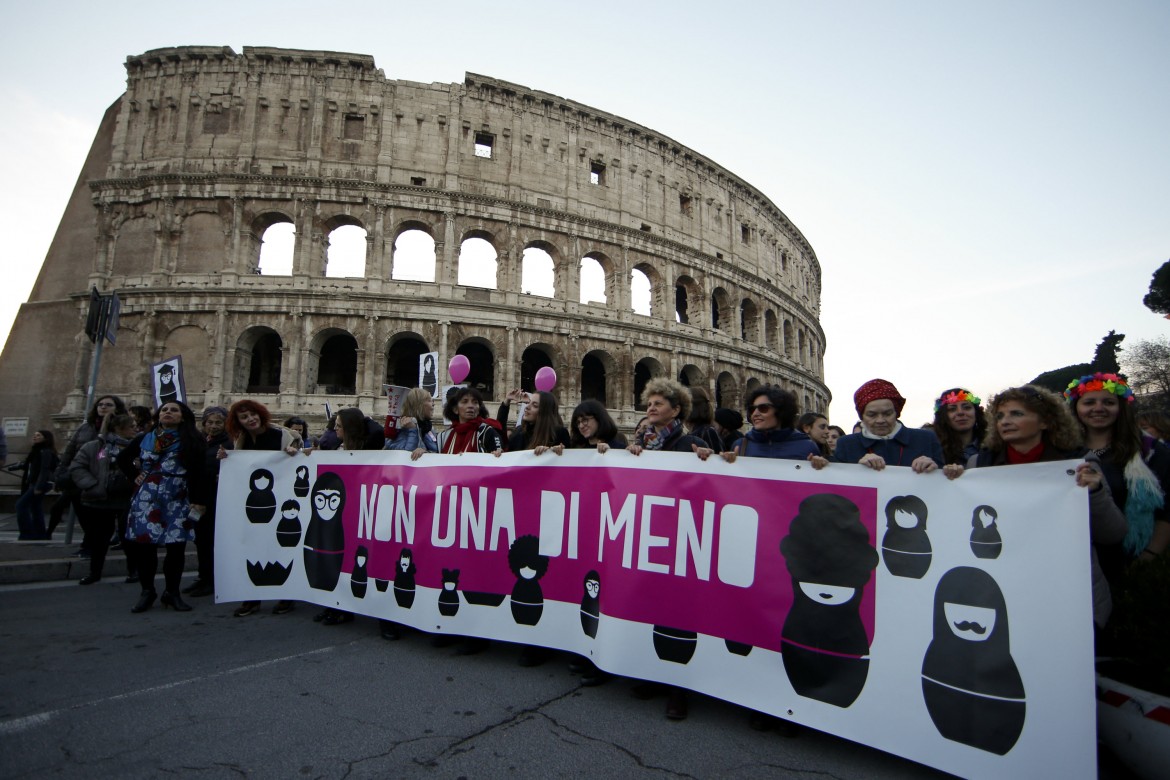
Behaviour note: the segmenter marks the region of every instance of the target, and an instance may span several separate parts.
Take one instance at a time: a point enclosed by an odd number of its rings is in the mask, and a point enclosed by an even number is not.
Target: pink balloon
[[[538,391],[549,392],[556,386],[557,376],[554,369],[546,366],[539,369],[535,376],[535,386]]]
[[[470,371],[470,363],[467,357],[463,355],[457,354],[449,361],[449,371],[451,379],[454,384],[460,384],[468,375]]]

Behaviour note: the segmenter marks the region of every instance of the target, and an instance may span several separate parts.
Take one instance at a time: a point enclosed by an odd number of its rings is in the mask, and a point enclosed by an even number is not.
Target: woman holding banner
[[[282,451],[291,456],[300,452],[303,444],[301,437],[297,432],[272,423],[270,413],[265,405],[251,399],[242,399],[232,404],[228,411],[226,429],[234,444],[234,450],[247,450]],[[260,600],[244,601],[233,613],[236,618],[250,615],[259,609]],[[273,609],[273,614],[285,614],[293,609],[293,601],[281,599]],[[218,450],[216,457],[221,460],[229,457],[229,450],[222,446]]]
[[[397,421],[398,437],[385,441],[384,450],[411,451],[411,460],[418,460],[425,452],[438,452],[438,440],[434,433],[431,419],[433,415],[433,399],[423,388],[413,388],[405,396],[402,407],[402,414]]]
[[[917,473],[928,473],[944,466],[942,447],[932,431],[905,427],[898,418],[906,402],[893,384],[883,379],[873,379],[861,386],[854,394],[855,406],[861,419],[861,431],[839,438],[834,455],[839,462],[861,464],[878,471],[888,466],[909,466]]]
[[[550,450],[559,456],[570,443],[568,431],[563,427],[558,411],[558,405],[555,396],[548,392],[539,391],[528,395],[520,426],[509,438],[507,450],[513,452],[532,449],[537,456]]]
[[[610,449],[626,449],[627,440],[618,431],[617,425],[603,405],[598,401],[590,399],[582,402],[574,410],[571,417],[570,448],[577,449],[596,448],[598,452],[603,454]]]
[[[204,438],[195,427],[195,416],[191,409],[180,401],[168,401],[158,409],[158,426],[119,451],[116,464],[137,487],[131,499],[126,537],[132,544],[142,590],[139,600],[130,611],[138,613],[148,610],[157,598],[154,581],[158,565],[157,547],[165,547],[166,554],[163,566],[166,587],[161,600],[163,605],[182,612],[192,609],[183,601],[179,590],[185,559],[186,543],[194,539],[194,530],[206,507],[208,487],[204,456],[205,448]]]
[[[1074,459],[1085,456],[1080,428],[1062,397],[1048,390],[1030,385],[1006,389],[990,400],[987,413],[993,424],[984,442],[984,448],[968,462],[969,467],[1017,465]],[[1097,546],[1117,545],[1126,537],[1128,526],[1126,517],[1114,502],[1097,454],[1088,452],[1088,458],[1076,467],[1076,484],[1089,489],[1089,510],[1093,607],[1094,624],[1103,629],[1112,609],[1112,601],[1108,583],[1098,560]],[[951,478],[962,473],[964,467],[949,463],[944,469]]]

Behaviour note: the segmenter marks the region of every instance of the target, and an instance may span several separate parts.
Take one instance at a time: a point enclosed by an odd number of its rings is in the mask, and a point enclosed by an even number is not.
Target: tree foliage
[[[1170,338],[1162,336],[1157,338],[1139,341],[1125,351],[1124,360],[1131,386],[1144,405],[1163,406],[1170,400]]]
[[[1121,343],[1126,337],[1111,330],[1097,346],[1091,363],[1076,364],[1044,372],[1033,379],[1030,383],[1058,392],[1063,392],[1070,382],[1085,375],[1098,372],[1117,373],[1121,370],[1118,355]]]
[[[1148,293],[1143,299],[1143,304],[1153,312],[1164,315],[1170,315],[1170,260],[1166,260],[1153,274]]]

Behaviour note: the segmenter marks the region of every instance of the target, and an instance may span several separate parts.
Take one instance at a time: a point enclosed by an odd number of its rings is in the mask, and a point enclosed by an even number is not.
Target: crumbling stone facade
[[[106,347],[97,388],[139,403],[149,398],[149,364],[181,353],[193,407],[255,396],[280,415],[299,413],[320,422],[324,402],[379,412],[382,383],[417,385],[417,355],[438,350],[442,367],[457,351],[469,355],[473,381],[496,400],[547,364],[556,368],[562,405],[597,396],[628,426],[638,418],[636,396],[648,377],[664,375],[708,388],[723,404],[737,406],[745,388],[772,381],[794,390],[805,409],[825,409],[830,397],[822,379],[825,338],[818,321],[821,285],[820,264],[805,237],[769,199],[738,176],[658,132],[564,98],[471,73],[458,85],[387,80],[369,55],[264,48],[179,47],[127,58],[127,91],[107,112],[29,302],[23,305],[0,361],[0,408],[6,416],[27,415],[35,428],[52,417],[66,430],[81,416],[92,346],[81,332],[89,287],[118,292],[123,306],[116,347]],[[328,277],[329,233],[345,225],[366,231],[364,276]],[[435,250],[433,281],[407,280],[396,274],[396,240],[410,230],[430,236]],[[257,273],[264,231],[284,222],[296,228],[291,274]],[[484,239],[496,255],[495,288],[459,284],[462,248],[468,239]],[[526,249],[546,252],[553,267],[553,298],[521,292]],[[605,303],[580,303],[582,263],[597,263],[604,273]],[[632,311],[631,276],[638,273],[650,280],[650,315]]]

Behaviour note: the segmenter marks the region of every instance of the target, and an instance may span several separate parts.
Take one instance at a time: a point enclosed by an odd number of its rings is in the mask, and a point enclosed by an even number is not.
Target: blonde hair
[[[672,407],[680,410],[677,416],[680,421],[685,421],[689,416],[692,403],[690,391],[680,383],[672,380],[660,377],[649,380],[645,386],[642,395],[642,402],[647,405],[650,397],[654,395],[662,396]]]
[[[425,408],[427,401],[431,400],[431,395],[425,390],[421,388],[413,388],[407,394],[404,399],[402,407],[402,416],[412,417],[418,420],[429,418]]]

